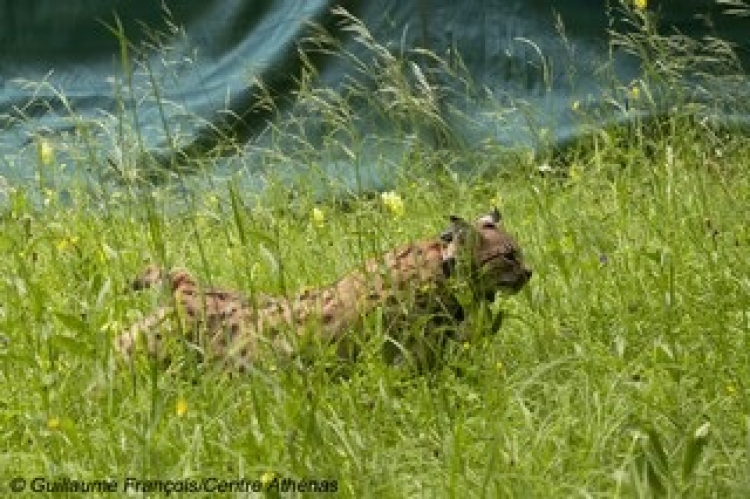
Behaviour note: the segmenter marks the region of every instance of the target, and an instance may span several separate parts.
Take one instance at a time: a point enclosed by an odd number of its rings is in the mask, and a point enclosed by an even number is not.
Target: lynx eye
[[[455,236],[454,231],[450,230],[448,230],[440,234],[440,239],[445,243],[449,243],[453,241]]]

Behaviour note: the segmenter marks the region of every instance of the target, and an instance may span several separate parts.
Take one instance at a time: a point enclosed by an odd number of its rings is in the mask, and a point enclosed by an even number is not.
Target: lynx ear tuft
[[[492,210],[490,214],[491,219],[496,223],[500,223],[502,220],[502,216],[498,208],[495,205]]]

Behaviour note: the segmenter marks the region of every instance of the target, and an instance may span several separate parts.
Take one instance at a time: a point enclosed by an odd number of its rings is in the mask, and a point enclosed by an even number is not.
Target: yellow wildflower
[[[38,142],[38,154],[39,162],[43,165],[49,166],[54,163],[55,159],[55,154],[54,149],[48,140],[40,139]]]
[[[58,242],[57,246],[59,251],[61,252],[66,250],[69,246],[73,246],[77,243],[78,239],[77,237],[65,237]]]
[[[264,487],[267,487],[275,478],[276,477],[274,472],[270,471],[266,471],[261,477],[261,482]]]
[[[634,85],[630,87],[629,91],[629,95],[632,100],[639,100],[640,96],[640,89],[638,86]]]
[[[646,10],[648,1],[646,0],[633,0],[634,5],[636,9],[641,11]]]
[[[391,191],[381,193],[381,200],[383,204],[391,214],[395,215],[396,217],[400,217],[404,215],[405,211],[404,203],[401,197],[397,193],[392,191]]]
[[[187,413],[188,409],[188,405],[187,401],[183,398],[178,398],[177,402],[176,403],[176,412],[177,416],[181,417],[185,415]]]
[[[61,423],[59,418],[52,416],[54,417],[49,417],[47,421],[47,428],[51,430],[55,430],[59,429]]]
[[[314,226],[320,228],[324,226],[325,222],[325,214],[323,210],[315,206],[312,210],[311,219]]]
[[[579,110],[580,106],[580,101],[576,100],[574,100],[571,105],[571,109],[575,112],[576,112]]]

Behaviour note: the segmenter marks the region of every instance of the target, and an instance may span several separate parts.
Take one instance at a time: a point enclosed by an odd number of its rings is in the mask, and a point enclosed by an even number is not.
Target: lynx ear
[[[496,225],[501,223],[502,217],[497,207],[493,207],[492,211],[490,213],[479,218],[478,223],[481,224],[487,223]]]
[[[498,208],[495,205],[492,210],[490,214],[490,216],[495,223],[500,223],[502,220],[502,216]]]

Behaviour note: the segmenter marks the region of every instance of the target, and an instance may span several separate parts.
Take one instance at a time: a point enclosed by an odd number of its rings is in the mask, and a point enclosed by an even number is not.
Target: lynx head
[[[451,227],[440,236],[446,246],[444,252],[444,263],[454,269],[457,276],[468,276],[481,295],[491,301],[498,290],[513,293],[519,292],[532,276],[532,270],[524,264],[519,246],[502,225],[500,212],[495,208],[488,214],[480,217],[472,224],[457,216],[450,216]]]

